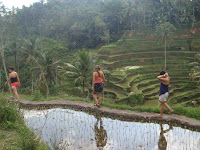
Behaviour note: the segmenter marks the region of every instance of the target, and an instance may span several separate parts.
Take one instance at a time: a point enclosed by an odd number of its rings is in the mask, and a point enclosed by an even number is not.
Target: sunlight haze
[[[13,6],[17,8],[18,6],[18,8],[22,8],[23,5],[27,6],[27,7],[34,3],[34,2],[38,2],[41,0],[3,0],[1,1],[7,8],[11,9]]]

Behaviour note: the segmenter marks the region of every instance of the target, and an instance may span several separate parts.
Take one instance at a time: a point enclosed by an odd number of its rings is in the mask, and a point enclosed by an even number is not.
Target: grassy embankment
[[[6,100],[6,98],[1,95],[0,96],[0,150],[49,150],[49,148],[43,143],[39,140],[39,138],[34,135],[32,131],[26,127],[18,110],[16,104],[9,104]]]
[[[159,105],[147,106],[141,105],[133,107],[129,105],[125,104],[116,104],[112,102],[107,101],[109,100],[105,100],[102,102],[102,106],[108,107],[112,109],[115,109],[128,110],[142,112],[149,112],[160,113],[160,109]],[[196,120],[200,120],[200,108],[199,106],[193,107],[184,107],[180,104],[181,105],[176,105],[171,107],[175,110],[174,114],[181,115],[188,117],[198,119]],[[46,99],[47,101],[54,100],[58,100],[65,99],[73,101],[81,101],[90,103],[94,103],[94,101],[84,98],[79,97],[63,96],[59,96],[55,97],[53,96]],[[22,99],[24,99],[32,101],[33,99],[33,97],[25,95],[21,95]],[[168,111],[165,111],[165,114],[168,114]]]

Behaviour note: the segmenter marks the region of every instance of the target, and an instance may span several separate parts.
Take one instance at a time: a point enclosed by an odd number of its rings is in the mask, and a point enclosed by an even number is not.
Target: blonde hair
[[[95,70],[96,71],[100,71],[101,69],[102,68],[98,65],[96,65]]]
[[[97,72],[99,77],[100,77],[100,73],[99,72],[101,69],[102,68],[98,65],[96,65],[95,70],[95,72]]]

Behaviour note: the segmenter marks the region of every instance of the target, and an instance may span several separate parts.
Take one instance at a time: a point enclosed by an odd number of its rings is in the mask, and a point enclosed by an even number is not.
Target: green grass
[[[137,76],[138,75],[135,75],[127,77],[125,81],[123,82],[125,83],[119,83],[118,85],[123,88],[130,88],[131,87],[130,84]]]
[[[160,113],[160,107],[158,101],[158,99],[152,100],[156,102],[153,102],[149,101],[149,104],[151,105],[146,104],[139,106],[132,107],[132,106],[124,104],[117,104],[108,100],[105,98],[102,102],[102,106],[104,106],[113,109],[128,110],[142,112],[147,112]],[[200,106],[192,107],[184,107],[183,104],[179,104],[171,107],[175,110],[174,114],[181,115],[188,117],[198,119],[196,120],[200,120]],[[94,103],[94,101],[89,99],[80,97],[65,96],[59,96],[57,97],[51,97],[48,99],[46,100],[52,100],[50,99],[56,100],[60,100],[61,97],[62,97],[65,99],[72,101],[79,101],[91,103]],[[165,110],[165,114],[169,114],[167,110]],[[29,97],[31,96],[26,96]],[[31,100],[30,98],[29,100]]]
[[[1,93],[0,98],[0,146],[0,150],[49,150],[49,148],[34,135],[32,131],[27,128],[24,123],[18,110],[18,106],[15,104],[9,103],[6,101],[7,95],[8,94],[2,95]]]
[[[115,58],[126,58],[125,56],[129,57],[131,56],[133,58],[144,58],[148,59],[149,57],[147,56],[154,56],[156,58],[160,58],[158,57],[164,56],[164,51],[160,51],[162,50],[158,51],[140,51],[136,52],[138,51],[134,52],[130,51],[128,53],[124,52],[119,54],[105,55],[101,55],[99,56],[103,56],[111,59],[109,60],[111,61]],[[186,57],[191,57],[195,54],[197,54],[197,52],[193,51],[178,51],[172,50],[174,51],[170,50],[172,51],[167,51],[167,55],[170,56],[178,56],[176,57],[181,56],[178,54],[181,54]],[[116,59],[115,61],[117,61]]]
[[[146,37],[149,35],[136,35],[131,39],[121,39],[115,44],[105,46],[101,49],[100,53],[104,53],[107,52],[108,47],[109,49],[109,53],[112,54],[124,52],[129,51],[127,52],[133,51],[152,50],[159,49],[163,49],[163,47],[162,45],[157,43],[157,42],[153,40],[150,40]],[[185,39],[175,39],[170,45],[170,46],[175,47],[183,47],[187,45]]]
[[[104,88],[104,91],[111,93],[114,93],[117,97],[118,99],[122,99],[128,97],[125,95],[120,93],[113,89]],[[116,100],[117,100],[117,99],[116,98]]]
[[[102,105],[110,108],[116,109],[127,110],[143,112],[147,112],[160,113],[160,107],[158,105],[150,106],[140,106],[132,107],[127,105],[111,104],[107,102],[102,102]],[[176,105],[178,106],[173,106],[171,107],[175,110],[174,114],[181,115],[192,118],[194,118],[198,120],[200,120],[200,109],[199,105],[198,107],[184,107],[180,105]],[[169,114],[168,111],[165,110],[165,114]]]

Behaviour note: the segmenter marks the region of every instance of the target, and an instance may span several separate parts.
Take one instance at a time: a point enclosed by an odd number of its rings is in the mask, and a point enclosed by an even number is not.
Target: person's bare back
[[[18,75],[16,72],[12,72],[8,75],[12,78],[16,78]]]

